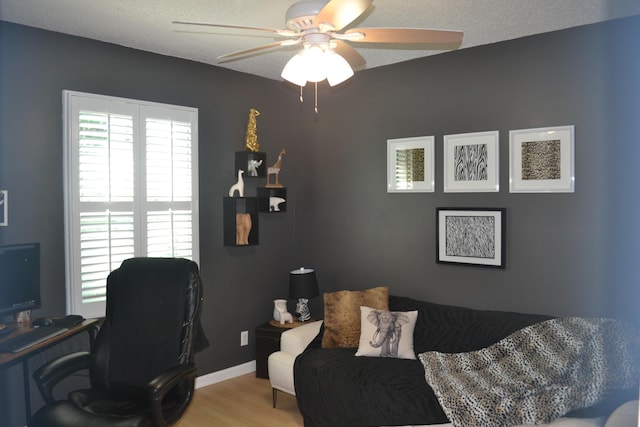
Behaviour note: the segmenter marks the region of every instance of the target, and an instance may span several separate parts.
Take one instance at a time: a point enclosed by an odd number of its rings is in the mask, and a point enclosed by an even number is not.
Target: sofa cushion
[[[355,356],[386,357],[408,359],[416,359],[413,347],[413,335],[418,311],[400,312],[393,312],[362,306],[361,311],[361,333],[359,346]]]
[[[338,347],[357,348],[360,340],[360,325],[361,321],[360,306],[366,306],[383,310],[388,310],[388,302],[389,296],[387,287],[378,287],[360,291],[340,291],[324,294],[324,330],[322,342],[322,348],[334,348]]]
[[[417,354],[427,351],[436,351],[448,353],[453,353],[474,351],[488,346],[504,338],[517,330],[536,322],[547,320],[552,316],[533,314],[522,314],[510,312],[473,309],[421,301],[406,297],[389,296],[389,311],[407,311],[418,310],[419,313],[414,333],[414,349]]]

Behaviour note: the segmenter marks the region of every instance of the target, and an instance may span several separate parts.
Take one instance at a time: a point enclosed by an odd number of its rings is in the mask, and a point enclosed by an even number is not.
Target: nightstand
[[[259,325],[255,330],[256,363],[256,377],[268,379],[268,356],[272,353],[280,350],[280,342],[281,334],[289,329],[272,326],[269,322]]]

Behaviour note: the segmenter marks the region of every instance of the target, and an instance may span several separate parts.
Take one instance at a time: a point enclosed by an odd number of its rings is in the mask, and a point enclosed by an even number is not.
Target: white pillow
[[[419,311],[401,312],[393,312],[361,306],[361,332],[358,349],[355,356],[384,357],[407,359],[416,359],[413,344],[413,334],[417,317]]]

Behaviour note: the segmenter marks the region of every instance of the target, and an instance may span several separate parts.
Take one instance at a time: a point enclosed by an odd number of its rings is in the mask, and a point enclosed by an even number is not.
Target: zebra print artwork
[[[488,178],[487,166],[488,152],[487,144],[470,144],[454,146],[454,181],[486,181]]]
[[[527,141],[521,143],[522,157],[521,180],[557,180],[561,179],[561,140],[545,140],[543,141]]]
[[[496,243],[495,240],[495,218],[492,216],[453,216],[446,216],[446,246],[445,251],[447,256],[485,258],[491,259],[495,258]]]

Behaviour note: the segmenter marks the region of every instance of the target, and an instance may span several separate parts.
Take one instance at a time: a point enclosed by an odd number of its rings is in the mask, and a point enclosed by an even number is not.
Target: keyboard
[[[69,329],[55,326],[47,326],[35,329],[31,329],[30,331],[13,337],[0,343],[0,352],[9,353],[17,353],[67,331]]]

